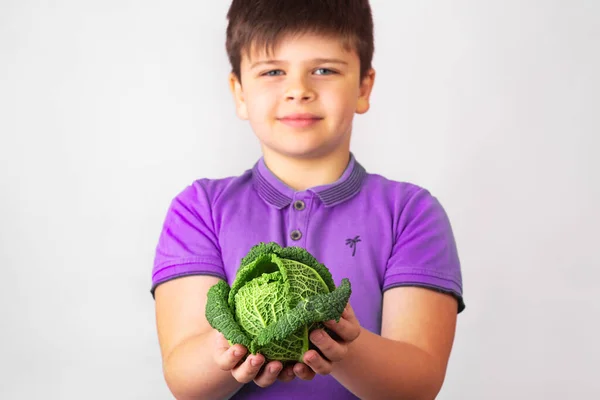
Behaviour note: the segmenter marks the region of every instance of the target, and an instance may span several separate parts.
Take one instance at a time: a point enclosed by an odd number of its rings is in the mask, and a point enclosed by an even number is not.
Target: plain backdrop
[[[162,376],[154,319],[154,303],[149,291],[155,246],[170,200],[196,178],[234,176],[251,167],[261,153],[249,126],[236,118],[227,83],[228,66],[224,45],[228,1],[55,0],[1,0],[0,5],[0,399],[171,399]],[[452,221],[462,261],[466,310],[461,315],[446,381],[439,400],[545,399],[591,399],[599,393],[600,280],[600,163],[596,157],[600,149],[600,2],[579,0],[431,0],[409,1],[372,0],[376,30],[375,66],[378,72],[371,112],[356,119],[352,150],[368,171],[424,186],[440,199]]]

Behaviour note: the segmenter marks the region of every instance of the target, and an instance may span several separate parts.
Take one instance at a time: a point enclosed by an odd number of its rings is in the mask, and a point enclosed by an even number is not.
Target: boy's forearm
[[[213,358],[213,345],[210,341],[210,333],[202,335],[193,337],[180,344],[166,359],[163,366],[165,379],[170,390],[177,400],[218,399],[227,399],[243,386],[234,379],[230,372],[220,370]]]
[[[368,331],[363,328],[359,337],[349,347],[348,353],[342,361],[334,364],[334,368],[331,375],[349,390],[362,399],[375,399],[430,400],[435,398],[441,388],[444,378],[445,371],[430,355],[415,346],[385,338]]]

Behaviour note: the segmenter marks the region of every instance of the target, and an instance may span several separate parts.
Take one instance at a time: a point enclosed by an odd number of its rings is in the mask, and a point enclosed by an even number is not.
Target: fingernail
[[[281,370],[281,368],[279,367],[271,367],[270,370],[271,373],[274,374],[278,374]]]
[[[242,353],[239,349],[235,349],[237,350],[234,350],[233,355],[234,353],[234,356],[238,357],[242,355]]]
[[[287,373],[288,376],[294,376],[294,371],[292,370],[288,370]]]
[[[313,339],[312,337],[313,342],[320,342],[324,337],[323,333],[320,331],[315,331],[313,334]]]
[[[251,361],[251,365],[255,367],[259,365],[260,363],[258,359],[256,358],[252,358]]]

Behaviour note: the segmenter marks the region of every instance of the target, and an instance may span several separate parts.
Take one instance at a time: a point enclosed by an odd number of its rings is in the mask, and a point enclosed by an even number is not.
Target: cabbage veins
[[[312,330],[322,326],[321,322],[329,320],[339,320],[351,294],[351,287],[348,279],[342,279],[341,284],[336,288],[329,270],[305,250],[299,247],[282,247],[273,242],[256,244],[242,261],[231,288],[224,280],[209,289],[206,310],[206,318],[211,326],[222,333],[231,344],[242,344],[253,354],[262,353],[267,360],[300,361],[310,345],[308,335]]]

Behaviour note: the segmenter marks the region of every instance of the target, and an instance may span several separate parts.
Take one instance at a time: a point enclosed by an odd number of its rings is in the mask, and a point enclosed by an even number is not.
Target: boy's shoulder
[[[231,175],[222,177],[206,176],[197,177],[178,193],[178,197],[192,197],[196,199],[203,198],[212,203],[221,199],[229,199],[241,190],[245,190],[252,185],[252,169],[248,169],[237,175]]]
[[[393,215],[398,216],[410,210],[415,211],[428,209],[432,207],[442,207],[438,199],[426,187],[410,181],[394,179],[377,173],[366,173],[361,192],[363,199],[371,204],[380,206],[388,210]]]
[[[365,181],[363,187],[366,190],[371,189],[376,189],[405,196],[409,196],[420,191],[427,191],[425,188],[415,183],[408,181],[394,179],[380,174],[367,172],[365,175]]]

